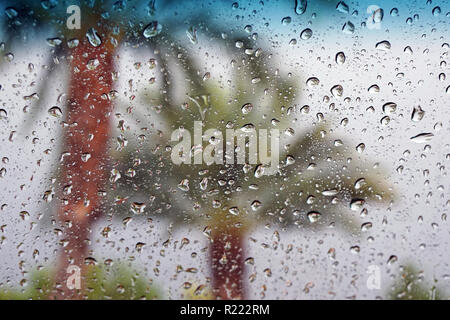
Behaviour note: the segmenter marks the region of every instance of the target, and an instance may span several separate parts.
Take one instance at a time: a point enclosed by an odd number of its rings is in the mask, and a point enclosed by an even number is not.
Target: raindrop
[[[393,8],[392,10],[391,8],[390,15],[394,17],[399,16],[399,10],[397,8]]]
[[[336,55],[335,60],[338,65],[341,65],[345,63],[346,58],[344,53],[342,52],[338,52]]]
[[[319,85],[320,81],[318,78],[314,77],[309,77],[311,78],[307,79],[306,83],[309,87],[313,87]]]
[[[154,21],[152,22],[146,26],[143,32],[143,36],[146,38],[151,38],[157,36],[162,30],[162,25],[156,21]]]
[[[375,47],[375,48],[380,50],[387,51],[391,49],[391,45],[389,41],[385,40],[384,41],[378,42]]]
[[[72,39],[68,41],[67,44],[69,48],[74,48],[78,46],[79,44],[79,40],[77,39]]]
[[[7,7],[4,12],[5,12],[6,16],[10,19],[16,18],[18,15],[18,13],[16,9],[12,7]]]
[[[331,94],[335,97],[337,98],[342,97],[343,93],[343,87],[340,85],[337,85],[333,86],[330,90]]]
[[[359,153],[363,153],[365,149],[365,144],[363,143],[361,143],[356,146],[356,151]]]
[[[194,27],[190,27],[186,32],[187,35],[189,40],[190,40],[192,44],[196,44],[197,42],[197,29]]]
[[[143,213],[146,206],[144,203],[137,202],[133,202],[131,205],[131,211],[135,214],[139,214]]]
[[[393,102],[386,102],[382,107],[382,111],[387,114],[389,114],[395,112],[397,107],[397,104]]]
[[[386,126],[387,125],[389,124],[391,119],[390,118],[389,116],[384,116],[380,121],[381,124]]]
[[[343,25],[342,30],[343,32],[347,34],[353,34],[355,29],[355,27],[353,23],[349,21],[348,21]]]
[[[393,264],[394,263],[398,260],[397,256],[393,255],[391,255],[388,260],[387,263],[389,265]]]
[[[318,221],[320,219],[321,215],[320,213],[315,211],[312,211],[307,214],[307,217],[310,223],[314,223]]]
[[[281,22],[283,25],[287,25],[291,23],[292,20],[291,17],[287,16],[287,17],[282,18]]]
[[[364,204],[365,204],[365,200],[361,199],[352,199],[350,203],[350,209],[353,211],[357,211],[361,210]]]
[[[419,106],[415,107],[414,106],[411,116],[411,120],[415,122],[417,122],[423,119],[424,115],[425,115],[425,111]]]
[[[306,11],[307,7],[307,0],[295,0],[295,13],[299,15],[303,14]]]
[[[349,7],[344,1],[340,1],[337,3],[336,10],[343,13],[349,13]]]
[[[357,180],[354,185],[354,188],[358,190],[362,188],[366,183],[365,179],[363,178],[361,178]]]
[[[434,135],[435,134],[429,133],[421,133],[417,135],[410,138],[410,140],[416,143],[423,143],[431,141],[431,140]]]
[[[48,38],[46,41],[49,46],[54,47],[59,46],[62,42],[63,41],[59,38]]]
[[[375,85],[372,85],[368,88],[368,92],[372,94],[379,93],[380,89],[378,85],[374,84]]]
[[[370,222],[365,222],[367,223],[363,223],[361,226],[361,231],[367,231],[371,229],[372,227],[372,223]]]
[[[336,189],[328,189],[330,190],[326,190],[322,191],[322,195],[327,196],[334,196],[338,194],[338,190]]]
[[[241,111],[243,114],[247,114],[251,112],[253,108],[253,105],[251,103],[247,103],[245,104],[241,107]]]
[[[382,8],[378,8],[373,12],[372,19],[373,23],[381,23],[383,19],[384,15],[384,10]]]
[[[312,30],[308,28],[305,29],[301,32],[300,37],[303,40],[307,40],[311,38],[312,34]]]
[[[440,15],[441,11],[441,8],[438,6],[437,6],[433,8],[432,12],[433,16],[437,16]]]
[[[97,47],[101,45],[102,41],[96,30],[93,28],[91,28],[87,31],[86,36],[89,42],[92,46]]]

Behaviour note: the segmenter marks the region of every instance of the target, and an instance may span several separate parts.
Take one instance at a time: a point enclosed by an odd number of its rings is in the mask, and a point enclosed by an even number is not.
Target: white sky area
[[[441,217],[449,214],[450,102],[446,89],[450,84],[449,47],[449,18],[444,15],[450,8],[443,6],[440,17],[431,17],[432,6],[420,5],[415,11],[401,5],[399,23],[388,15],[391,7],[385,8],[385,18],[379,30],[365,30],[360,24],[368,15],[361,9],[358,18],[331,11],[330,16],[311,19],[311,11],[299,19],[291,9],[276,6],[277,2],[266,1],[265,7],[254,16],[247,10],[244,19],[233,22],[240,28],[250,23],[262,42],[267,44],[283,76],[290,72],[299,80],[303,92],[296,103],[300,106],[307,104],[311,107],[310,114],[298,116],[298,132],[316,122],[316,113],[322,112],[338,137],[342,138],[353,148],[362,142],[367,146],[360,158],[371,164],[379,162],[398,196],[392,205],[365,205],[369,213],[361,222],[373,222],[373,228],[359,237],[344,234],[336,229],[325,229],[319,232],[300,230],[282,232],[278,249],[263,249],[261,243],[273,244],[274,227],[266,229],[262,226],[249,235],[258,241],[248,243],[246,256],[255,258],[255,266],[246,266],[249,273],[256,272],[257,278],[249,287],[249,298],[261,298],[262,286],[266,284],[265,299],[369,298],[384,297],[400,266],[410,262],[425,271],[427,284],[436,278],[438,287],[450,289],[450,270],[449,266],[450,224]],[[60,151],[61,133],[58,119],[48,115],[47,110],[54,105],[65,107],[56,98],[66,90],[64,66],[48,79],[45,75],[49,49],[43,36],[27,48],[13,48],[14,61],[0,63],[0,108],[8,111],[7,119],[0,119],[0,157],[7,157],[9,162],[0,164],[7,172],[0,180],[0,204],[8,204],[0,213],[0,226],[6,225],[0,237],[5,236],[0,245],[0,285],[16,286],[24,276],[19,269],[19,261],[26,261],[25,269],[30,270],[38,264],[49,266],[55,261],[58,244],[51,227],[43,226],[37,215],[49,215],[41,204],[44,191],[49,189]],[[172,239],[190,238],[191,243],[181,249],[169,247],[161,257],[160,252],[167,237],[167,221],[154,219],[153,226],[135,218],[126,228],[117,219],[107,240],[99,233],[109,222],[94,225],[92,239],[94,254],[98,261],[108,258],[125,261],[134,256],[133,266],[146,269],[149,277],[159,284],[166,298],[180,298],[182,284],[186,281],[204,284],[207,273],[207,240],[198,227],[192,226],[176,229]],[[145,64],[152,55],[149,50],[124,48],[120,52],[117,111],[123,113],[128,104],[128,80],[133,79],[136,93],[152,77]],[[231,57],[224,57],[221,48],[215,48],[199,30],[199,43],[188,47],[202,60],[200,73],[211,72],[211,81],[217,81],[229,72]],[[22,110],[33,103],[22,98],[37,91],[44,81],[49,95],[40,97],[44,112],[25,126],[23,121],[33,115],[33,107],[26,113]],[[323,98],[335,84],[341,84],[350,102],[331,98],[337,109],[331,112]],[[366,285],[367,277],[366,271],[369,265],[378,265],[381,271],[381,290],[369,290]],[[397,110],[389,115],[391,120],[387,126],[381,125],[382,105],[391,101],[397,104]],[[434,137],[427,143],[414,143],[409,138],[423,132],[433,133]],[[411,121],[412,108],[419,105],[426,113],[420,122]],[[198,274],[181,273],[173,280],[176,268],[180,263],[184,268],[197,267]],[[340,27],[350,19],[357,29],[353,35],[343,34]],[[375,50],[375,43],[386,39],[393,45],[389,51]],[[301,40],[298,35],[306,26],[314,30],[311,40]],[[417,11],[423,18],[411,26],[405,24],[406,18]],[[347,62],[338,66],[334,60],[336,52],[345,52]],[[320,80],[319,86],[312,88],[305,86],[305,80],[313,76]],[[283,16],[291,16],[294,20],[289,26],[282,26],[280,22]],[[336,265],[326,254],[331,247],[336,249]],[[367,90],[374,83],[380,87],[379,94],[370,94]],[[134,252],[136,242],[148,243],[142,252]],[[25,209],[31,217],[24,222],[18,214]],[[398,262],[388,266],[387,261],[392,254],[398,256]],[[360,254],[351,253],[349,247],[359,244]],[[338,125],[346,116],[350,121],[344,129]],[[291,244],[295,247],[288,255],[282,250]],[[366,8],[371,3],[361,0],[358,8]],[[140,61],[144,67],[136,71],[133,64]],[[270,22],[269,27],[263,27],[262,15]],[[40,256],[34,262],[32,254],[36,248]],[[263,271],[271,267],[272,277],[267,277]],[[404,53],[405,46],[411,46],[413,54]],[[158,260],[160,272],[158,276],[153,272]],[[308,293],[303,290],[307,283],[313,284]],[[289,46],[291,38],[297,38],[297,45]],[[12,142],[8,140],[12,131],[17,132]],[[28,63],[33,63],[35,71],[29,72]],[[441,72],[447,76],[442,82],[438,77]],[[370,106],[375,108],[372,114],[365,110]],[[191,257],[192,252],[198,252],[196,259]],[[429,170],[429,175],[424,177],[423,170]],[[366,241],[369,236],[374,238],[373,242]],[[404,166],[402,174],[396,169]],[[128,124],[133,126],[132,116]]]

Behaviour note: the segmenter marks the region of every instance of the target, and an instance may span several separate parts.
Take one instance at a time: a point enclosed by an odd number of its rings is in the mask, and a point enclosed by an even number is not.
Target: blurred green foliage
[[[114,267],[98,266],[89,266],[86,278],[86,295],[88,300],[125,300],[144,299],[146,300],[157,299],[161,297],[159,290],[144,277],[125,265],[120,264]],[[49,268],[45,268],[38,271],[32,272],[29,280],[22,283],[24,289],[6,289],[0,288],[0,300],[45,300],[49,298],[53,285],[53,278],[54,272]]]
[[[445,293],[441,289],[437,288],[436,283],[430,284],[425,281],[423,275],[423,271],[420,271],[411,264],[409,264],[401,268],[401,272],[399,278],[391,288],[390,292],[387,293],[387,297],[392,300],[440,300],[445,299]]]

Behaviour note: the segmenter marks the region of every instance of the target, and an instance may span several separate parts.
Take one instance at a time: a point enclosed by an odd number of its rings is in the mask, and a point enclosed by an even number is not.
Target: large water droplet
[[[425,114],[425,111],[419,106],[416,107],[414,107],[411,116],[411,120],[415,122],[421,121]]]
[[[307,7],[307,0],[295,0],[295,13],[299,15],[303,14],[306,11]]]
[[[385,40],[384,41],[378,42],[375,47],[375,48],[380,50],[387,51],[391,49],[391,45],[389,41]]]
[[[342,97],[343,93],[343,87],[340,85],[336,85],[332,87],[330,91],[333,96],[337,98],[338,98]]]
[[[335,60],[337,64],[341,65],[345,63],[346,58],[344,53],[342,52],[338,52],[336,55]]]
[[[423,143],[431,141],[431,140],[434,135],[435,134],[429,133],[421,133],[417,135],[410,138],[410,140],[416,143]]]
[[[348,21],[343,25],[342,30],[343,32],[347,34],[353,34],[355,29],[355,27],[353,23],[349,21]]]
[[[311,29],[307,28],[305,29],[301,32],[300,37],[303,40],[307,40],[311,38],[312,34],[313,33]]]
[[[92,46],[97,47],[101,45],[102,41],[96,30],[93,28],[91,28],[87,31],[86,36],[89,42]]]
[[[156,21],[154,21],[152,22],[146,26],[143,32],[144,37],[147,38],[151,38],[157,36],[162,30],[162,25]]]
[[[336,6],[336,10],[343,13],[349,13],[349,6],[343,1],[339,1]]]

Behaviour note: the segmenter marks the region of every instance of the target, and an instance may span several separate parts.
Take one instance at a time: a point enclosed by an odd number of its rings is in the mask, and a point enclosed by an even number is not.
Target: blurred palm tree
[[[209,259],[214,297],[221,299],[237,299],[246,297],[244,264],[254,262],[245,252],[246,234],[259,225],[264,224],[280,228],[318,228],[337,224],[355,232],[355,218],[343,215],[349,208],[362,212],[366,200],[388,201],[393,196],[386,184],[386,178],[377,170],[357,160],[358,157],[346,143],[330,134],[330,124],[321,113],[312,125],[301,119],[303,113],[309,112],[309,107],[299,108],[296,103],[300,97],[299,80],[293,75],[284,76],[277,68],[277,61],[263,45],[250,35],[228,35],[210,26],[201,31],[225,64],[208,71],[194,52],[183,44],[188,39],[194,43],[198,42],[195,27],[188,28],[186,40],[175,39],[172,32],[163,32],[152,41],[154,57],[150,62],[160,68],[156,77],[161,85],[148,85],[141,94],[142,104],[149,106],[150,118],[142,114],[139,123],[146,123],[153,118],[151,132],[140,135],[132,148],[116,154],[117,172],[125,173],[115,184],[115,203],[120,203],[128,212],[130,204],[122,204],[129,199],[134,213],[150,212],[184,226],[194,223],[199,224],[210,242]],[[171,133],[179,127],[194,133],[194,121],[202,121],[203,132],[212,127],[225,136],[226,129],[242,130],[277,129],[281,132],[280,161],[275,175],[264,175],[266,168],[263,164],[174,164],[171,159],[172,149],[177,142],[171,141]],[[224,143],[220,136],[203,135],[203,145],[193,145],[189,157],[205,149],[208,143]],[[275,243],[279,242],[279,231],[274,231]],[[297,132],[302,125],[309,129]],[[149,199],[144,202],[134,200],[144,198]]]
[[[35,97],[44,96],[52,87],[48,84],[60,61],[66,62],[69,73],[66,108],[54,106],[49,112],[57,117],[64,113],[64,131],[61,161],[59,168],[59,190],[56,191],[59,201],[57,213],[63,234],[62,247],[55,282],[54,298],[81,298],[85,289],[83,284],[81,290],[69,290],[65,284],[68,275],[66,271],[69,265],[77,265],[83,268],[83,275],[87,273],[85,261],[89,256],[89,242],[91,225],[103,211],[103,195],[106,188],[110,131],[110,116],[115,95],[114,80],[117,76],[114,60],[114,54],[123,39],[143,38],[143,30],[145,26],[138,21],[143,16],[154,13],[154,0],[147,5],[139,1],[100,1],[82,0],[75,3],[63,1],[6,1],[4,26],[6,42],[2,47],[6,52],[12,48],[22,49],[33,44],[32,39],[39,34],[50,35],[46,41],[51,48],[51,56],[48,71]],[[70,16],[66,11],[69,5],[78,4],[81,15],[79,29],[69,29],[65,21]],[[157,31],[158,24],[154,21],[146,30],[148,36]],[[52,199],[54,191],[45,194],[45,198]],[[38,101],[36,109],[43,106]]]
[[[149,194],[154,207],[167,208],[176,222],[199,223],[210,240],[210,262],[215,296],[224,299],[245,297],[244,275],[245,251],[245,235],[254,227],[262,223],[279,225],[283,227],[318,227],[333,224],[341,217],[342,203],[358,211],[365,201],[375,199],[387,200],[392,194],[385,186],[383,177],[373,178],[375,172],[352,158],[352,153],[345,143],[332,137],[322,114],[308,132],[298,132],[299,114],[295,102],[299,94],[298,82],[292,77],[282,77],[267,50],[258,49],[255,39],[221,35],[230,55],[237,57],[230,62],[232,74],[228,82],[218,80],[218,71],[201,72],[195,55],[174,40],[175,31],[167,29],[162,33],[157,21],[147,25],[131,20],[143,6],[132,6],[133,1],[87,1],[80,2],[82,17],[81,29],[69,30],[65,27],[66,3],[53,1],[31,4],[27,1],[15,1],[7,10],[8,34],[21,40],[40,27],[54,34],[46,40],[52,48],[53,61],[67,61],[70,75],[64,123],[64,147],[59,177],[60,182],[58,215],[64,236],[53,298],[82,298],[86,288],[84,284],[80,291],[69,290],[65,285],[67,266],[71,264],[83,266],[90,255],[89,246],[90,230],[93,222],[104,210],[105,199],[107,176],[110,164],[108,148],[111,123],[112,102],[117,96],[113,81],[117,76],[114,59],[119,43],[133,39],[148,37],[161,72],[162,87],[148,90],[143,99],[152,106],[152,112],[159,121],[160,131],[152,135],[153,152],[149,154],[138,145],[135,153],[127,154],[129,162],[121,162],[119,170],[127,170],[123,180],[115,173],[111,180],[119,203],[130,194]],[[215,128],[222,132],[227,128],[261,129],[278,128],[282,134],[282,161],[276,175],[264,175],[264,165],[174,165],[170,159],[170,132],[182,126],[192,132],[194,120],[203,120],[204,129]],[[178,98],[177,75],[182,73],[181,88],[186,94]],[[137,214],[143,210],[144,203],[132,202],[132,208]],[[190,28],[187,34],[192,43],[197,41],[195,28]],[[150,6],[147,11],[152,14],[155,8]],[[216,41],[218,33],[210,31]],[[49,88],[44,82],[42,90]],[[276,230],[275,240],[280,236]]]

